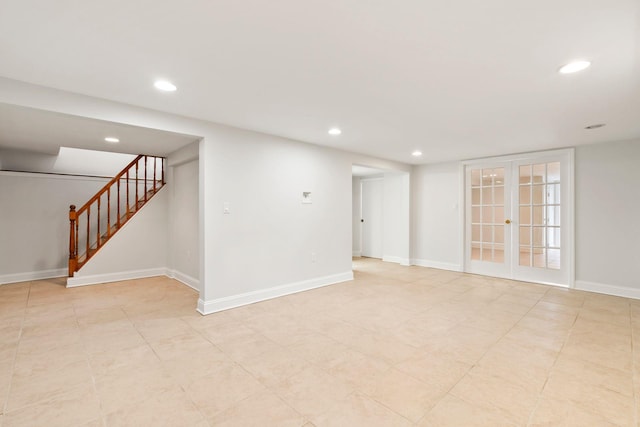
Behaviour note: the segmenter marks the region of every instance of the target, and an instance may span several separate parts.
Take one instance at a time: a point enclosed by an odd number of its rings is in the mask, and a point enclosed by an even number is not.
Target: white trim
[[[361,256],[361,251],[353,251],[352,253],[352,257],[361,257],[362,255]]]
[[[156,268],[121,272],[101,274],[86,276],[71,277],[67,279],[67,288],[90,285],[105,283],[135,279],[166,275],[167,268],[162,267]]]
[[[405,266],[409,266],[411,265],[410,260],[411,259],[399,257],[397,256],[383,255],[382,260],[382,261],[396,263]]]
[[[412,259],[410,264],[418,266],[438,269],[459,272],[463,271],[461,264],[450,263],[421,259]]]
[[[640,289],[634,288],[611,285],[579,280],[575,280],[575,289],[585,291],[617,296],[636,299],[640,299]]]
[[[204,315],[210,314],[221,311],[283,296],[347,281],[353,280],[353,272],[349,271],[342,273],[336,274],[292,283],[261,290],[230,296],[208,301],[199,299],[197,311]]]
[[[464,160],[460,163],[465,166],[488,162],[501,161],[509,162],[520,160],[525,160],[530,158],[533,156],[560,156],[574,152],[575,148],[571,147],[572,148],[567,148],[551,150],[545,150],[529,152],[526,152],[508,155]]]
[[[466,236],[467,235],[466,228],[466,211],[467,207],[466,202],[466,166],[462,161],[459,165],[459,177],[458,212],[459,234],[459,254],[461,254],[462,258],[457,270],[451,270],[454,271],[467,271],[469,267],[467,259]],[[419,262],[424,260],[415,260]],[[429,260],[425,260],[423,261],[430,262]],[[420,264],[413,263],[416,265],[422,265]]]
[[[46,179],[69,180],[97,181],[102,182],[109,182],[112,178],[107,177],[93,176],[84,175],[78,174],[68,174],[52,172],[34,172],[12,171],[4,171],[0,170],[0,176],[12,176],[25,177]]]
[[[575,282],[576,264],[576,248],[575,231],[576,223],[575,200],[576,195],[575,186],[575,148],[570,148],[568,153],[569,192],[568,207],[570,211],[568,215],[571,219],[569,227],[565,226],[565,232],[568,233],[568,241],[570,242],[570,246],[568,256],[569,271],[568,274],[568,287],[572,288],[576,286]],[[565,253],[568,251],[564,250],[562,251]]]
[[[200,291],[199,286],[201,281],[174,269],[167,269],[165,274],[168,277],[176,280],[193,289],[198,292]]]
[[[62,277],[66,276],[68,273],[68,269],[63,268],[61,269],[53,269],[22,273],[16,273],[12,274],[0,275],[0,285],[14,283],[37,280]]]

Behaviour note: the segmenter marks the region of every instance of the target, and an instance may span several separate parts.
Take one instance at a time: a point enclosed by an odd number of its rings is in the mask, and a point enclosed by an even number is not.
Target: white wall
[[[412,174],[412,256],[413,264],[443,269],[458,270],[462,268],[462,254],[460,248],[461,233],[459,216],[460,178],[459,163],[444,163],[430,165],[414,166]]]
[[[383,261],[396,262],[405,265],[410,265],[410,175],[407,173],[385,173],[383,183]]]
[[[357,257],[361,256],[361,182],[361,178],[357,177],[352,177],[352,255]]]
[[[211,252],[205,253],[205,264],[216,277],[205,285],[206,300],[215,302],[212,309],[217,309],[220,304],[244,302],[247,295],[234,299],[234,295],[252,293],[257,298],[262,291],[286,285],[307,287],[323,281],[342,280],[351,275],[351,202],[351,159],[346,153],[311,145],[244,131],[232,131],[217,139],[214,144],[201,144],[201,174],[203,161],[205,175],[210,173],[216,177],[204,178],[206,211],[204,228],[211,227]],[[302,204],[302,194],[305,190],[312,193],[312,204]],[[229,203],[230,213],[224,215],[222,206]],[[261,295],[265,297],[274,295],[268,291]]]
[[[640,298],[640,205],[640,191],[638,187],[640,180],[640,140],[635,141],[608,143],[577,147],[575,152],[576,265],[576,286],[579,288]]]
[[[112,237],[106,245],[75,274],[74,278],[68,279],[68,286],[97,283],[119,280],[126,278],[155,276],[165,274],[167,263],[168,192],[166,187],[158,192],[149,202]]]
[[[69,204],[81,205],[107,183],[107,179],[79,177],[56,176],[25,173],[0,172],[0,283],[6,283],[48,277],[67,275],[69,246]]]

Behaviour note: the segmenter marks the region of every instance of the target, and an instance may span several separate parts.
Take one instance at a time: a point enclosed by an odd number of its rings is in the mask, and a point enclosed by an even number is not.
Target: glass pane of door
[[[504,168],[489,168],[471,170],[471,231],[470,252],[472,260],[503,263],[504,259],[504,180],[505,172]]]
[[[561,247],[560,196],[560,162],[543,163],[521,164],[519,168],[518,210],[519,214],[519,266],[551,269],[561,269]]]

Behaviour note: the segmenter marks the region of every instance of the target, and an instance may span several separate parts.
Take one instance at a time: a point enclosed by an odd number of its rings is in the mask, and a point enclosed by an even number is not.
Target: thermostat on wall
[[[305,204],[310,204],[312,203],[311,192],[303,192],[302,195],[302,203]]]

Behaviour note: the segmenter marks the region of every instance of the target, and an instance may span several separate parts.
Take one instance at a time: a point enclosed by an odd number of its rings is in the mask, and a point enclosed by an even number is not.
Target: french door
[[[552,152],[513,156],[488,160],[465,162],[465,271],[478,274],[572,287],[573,275],[573,202],[572,198],[573,150],[558,150]]]

